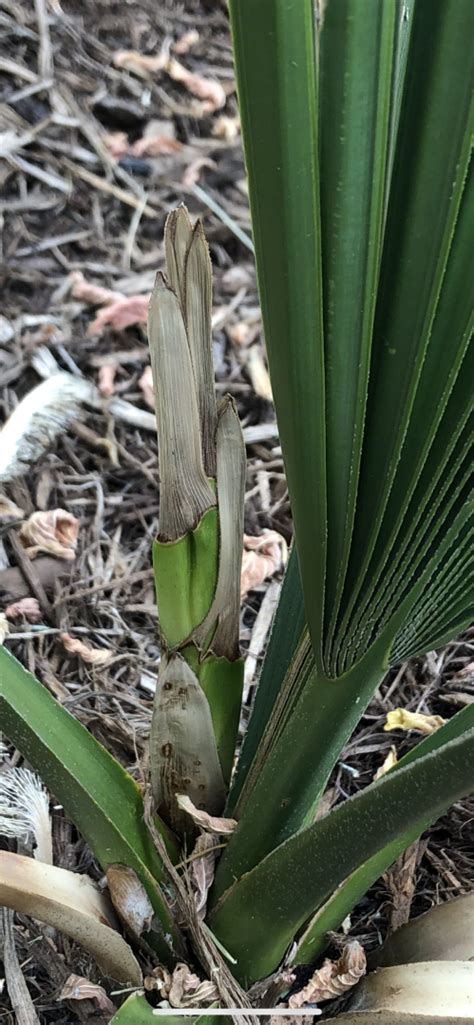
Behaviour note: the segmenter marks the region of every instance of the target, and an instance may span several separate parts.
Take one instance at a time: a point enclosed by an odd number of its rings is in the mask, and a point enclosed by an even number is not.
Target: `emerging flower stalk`
[[[196,806],[214,815],[222,812],[231,772],[241,702],[243,667],[238,645],[245,472],[245,447],[233,399],[227,395],[218,407],[215,395],[211,340],[212,276],[209,252],[201,224],[192,225],[184,205],[170,214],[164,231],[168,279],[158,274],[149,309],[149,338],[156,402],[161,486],[159,528],[153,555],[163,654],[157,685],[150,742],[152,788],[157,810],[179,832],[190,831],[190,820],[176,802],[176,794],[186,794]]]

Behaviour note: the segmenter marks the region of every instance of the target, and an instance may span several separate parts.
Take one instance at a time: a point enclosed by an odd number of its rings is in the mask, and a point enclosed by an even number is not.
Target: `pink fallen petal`
[[[114,382],[118,367],[118,363],[109,363],[99,367],[98,378],[98,384],[100,393],[105,397],[111,397],[114,393]]]
[[[104,305],[113,303],[126,297],[121,293],[87,281],[84,277],[81,271],[77,270],[70,273],[69,279],[72,284],[72,294],[73,298],[95,305]]]
[[[285,566],[288,558],[288,548],[285,540],[278,532],[270,530],[264,530],[261,536],[255,537],[244,535],[244,547],[241,574],[241,599],[245,596],[249,591],[261,585],[263,581]]]
[[[148,78],[151,74],[155,74],[165,67],[168,60],[168,55],[165,49],[163,52],[157,55],[143,55],[136,51],[117,51],[114,55],[113,62],[116,67],[123,68],[133,72],[141,77]]]
[[[108,151],[115,159],[119,159],[128,154],[129,150],[129,142],[127,134],[121,130],[116,132],[107,133],[102,136],[102,140]]]
[[[151,366],[147,366],[140,378],[138,383],[143,393],[144,399],[147,404],[151,409],[155,409],[155,402],[153,381],[152,370]]]
[[[177,140],[162,134],[153,136],[145,136],[137,140],[132,146],[130,150],[133,156],[140,158],[174,154],[182,149],[182,144]]]
[[[231,143],[235,142],[239,135],[240,131],[240,122],[238,116],[232,117],[224,115],[221,115],[215,122],[212,129],[212,135],[227,142]]]
[[[137,324],[146,324],[150,292],[142,295],[137,295],[121,298],[100,310],[93,322],[89,325],[88,332],[89,336],[101,334],[106,327],[119,331]]]
[[[60,508],[48,511],[39,511],[32,514],[22,525],[19,532],[19,538],[28,555],[32,559],[42,551],[70,561],[75,558],[79,526],[79,520],[66,510]]]
[[[174,58],[170,58],[166,65],[166,71],[173,80],[181,84],[196,97],[206,102],[206,111],[210,113],[224,106],[226,102],[226,94],[224,88],[218,81],[206,78],[190,71]]]
[[[61,642],[68,653],[76,655],[88,664],[97,665],[105,663],[112,657],[113,653],[110,649],[103,649],[95,648],[82,641],[78,638],[75,638],[65,632],[60,635]]]
[[[316,970],[304,988],[290,997],[288,1002],[291,1009],[301,1008],[308,1004],[313,1004],[334,998],[348,992],[366,974],[366,957],[364,949],[358,941],[354,940],[347,943],[340,958],[336,962],[326,958],[321,968]]]
[[[37,623],[41,621],[42,617],[42,612],[38,600],[33,597],[25,597],[9,605],[4,611],[4,613],[7,619],[17,619],[23,617],[30,623]]]
[[[200,37],[198,32],[195,28],[188,31],[173,44],[173,51],[179,55],[185,55],[192,47],[198,43]]]
[[[215,170],[216,166],[214,161],[205,157],[200,157],[192,162],[186,169],[182,178],[182,185],[186,188],[192,188],[199,180],[201,171],[205,166]]]

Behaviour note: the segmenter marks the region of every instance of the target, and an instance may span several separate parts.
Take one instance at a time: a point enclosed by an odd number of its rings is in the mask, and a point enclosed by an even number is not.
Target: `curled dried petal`
[[[387,713],[384,731],[390,731],[396,729],[400,729],[405,731],[414,730],[428,736],[445,724],[446,720],[438,715],[428,715],[417,712],[411,712],[402,708],[397,708]]]
[[[64,509],[59,508],[54,510],[34,512],[22,525],[19,534],[20,540],[28,555],[32,560],[39,552],[45,552],[70,561],[75,558],[79,526],[79,520]]]
[[[77,655],[85,662],[89,664],[96,665],[104,664],[112,657],[113,653],[110,649],[102,648],[104,649],[95,648],[82,641],[78,638],[75,638],[66,633],[62,633],[60,637],[64,647],[68,653]]]
[[[166,65],[166,70],[170,77],[181,84],[190,92],[195,96],[205,102],[205,109],[207,113],[211,113],[225,105],[226,99],[226,94],[224,88],[218,81],[209,79],[191,72],[174,58],[170,58]]]
[[[117,362],[111,362],[100,367],[98,375],[99,389],[100,393],[105,397],[111,397],[114,393],[114,382],[118,367]]]
[[[57,1000],[79,1000],[88,999],[95,1000],[99,1008],[104,1011],[113,1014],[117,1009],[107,995],[105,990],[102,986],[92,983],[86,978],[73,974],[67,978]]]
[[[230,818],[225,818],[214,816],[196,807],[187,795],[177,794],[176,799],[181,810],[189,814],[195,824],[207,831],[213,834],[222,835],[228,835],[234,832],[237,825],[237,820]]]
[[[42,612],[38,600],[34,597],[26,597],[10,604],[4,611],[5,616],[9,619],[17,619],[23,616],[29,623],[37,623],[41,621],[42,617]]]
[[[138,383],[142,391],[145,402],[151,409],[155,409],[155,400],[152,369],[150,365],[148,365],[141,376]]]
[[[285,540],[278,532],[270,530],[264,530],[261,536],[255,538],[244,534],[244,548],[241,575],[241,599],[245,596],[249,591],[261,585],[263,581],[285,566],[288,558],[288,548]]]
[[[366,974],[366,958],[364,949],[359,942],[355,940],[347,943],[340,958],[336,962],[326,958],[322,967],[316,970],[307,984],[303,989],[289,998],[289,1007],[294,1009],[334,998],[346,992],[354,986]]]

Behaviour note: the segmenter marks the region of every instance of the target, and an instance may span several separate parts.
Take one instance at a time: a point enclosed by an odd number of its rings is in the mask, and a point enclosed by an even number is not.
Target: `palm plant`
[[[173,962],[184,950],[183,932],[170,908],[181,878],[174,867],[190,849],[203,813],[238,820],[218,863],[204,927],[188,911],[191,936],[205,935],[214,953],[227,952],[233,977],[244,988],[276,971],[291,945],[293,963],[311,963],[364,892],[410,843],[454,801],[468,793],[473,782],[474,708],[469,706],[407,754],[387,775],[316,821],[315,814],[332,768],[389,666],[447,641],[469,623],[472,613],[472,502],[470,498],[472,310],[465,279],[473,213],[469,167],[471,120],[470,56],[474,11],[471,0],[330,0],[315,13],[313,0],[229,0],[262,309],[275,402],[295,525],[295,540],[248,730],[232,775],[242,684],[242,663],[238,648],[238,609],[244,469],[241,434],[232,401],[215,406],[210,340],[211,269],[202,227],[193,227],[183,207],[169,215],[166,230],[167,279],[159,278],[150,305],[149,335],[156,386],[161,485],[160,527],[153,553],[163,652],[151,730],[151,777],[155,816],[144,825],[142,797],[135,784],[99,744],[5,651],[0,652],[0,726],[39,772],[81,830],[105,871],[118,864],[132,868],[152,905],[155,923],[140,935],[162,960]],[[146,1006],[133,999],[133,1015],[146,1017]]]

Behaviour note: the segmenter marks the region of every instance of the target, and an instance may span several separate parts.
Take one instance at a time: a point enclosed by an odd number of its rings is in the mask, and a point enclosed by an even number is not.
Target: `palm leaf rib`
[[[373,350],[355,530],[346,587],[345,606],[335,648],[344,649],[355,610],[378,585],[369,569],[373,551],[385,538],[386,524],[398,514],[399,505],[391,506],[393,481],[403,462],[409,423],[417,421],[417,398],[428,348],[462,199],[469,158],[470,88],[464,69],[453,72],[452,61],[459,60],[465,44],[466,24],[450,4],[427,5],[424,1],[414,6],[407,79],[405,86],[386,231],[383,265],[374,335],[379,339]],[[434,169],[432,156],[439,134],[439,126],[450,112],[453,119],[445,156]],[[474,12],[468,3],[464,10],[469,24]],[[431,236],[428,251],[426,232],[429,223]]]

